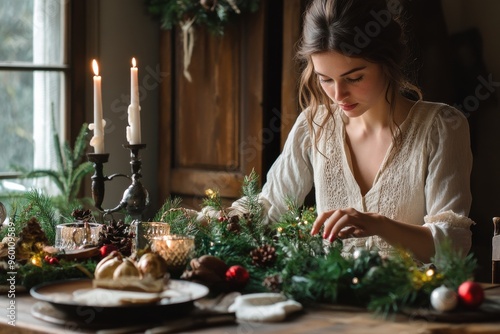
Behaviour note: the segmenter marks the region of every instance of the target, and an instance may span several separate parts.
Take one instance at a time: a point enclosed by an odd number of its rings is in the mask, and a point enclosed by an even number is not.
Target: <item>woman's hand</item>
[[[314,223],[311,231],[311,235],[317,234],[324,225],[323,238],[333,242],[336,238],[357,237],[364,237],[379,234],[381,227],[382,229],[380,215],[371,213],[363,213],[351,208],[343,209],[322,212],[317,218]]]
[[[411,252],[418,259],[427,263],[435,252],[433,237],[430,229],[424,226],[412,225],[390,219],[382,215],[375,213],[366,213],[360,212],[352,208],[348,208],[323,212],[317,218],[314,223],[311,231],[311,235],[316,235],[323,226],[323,238],[333,242],[336,238],[357,237],[364,237],[376,235],[380,237],[390,244],[395,247],[401,247]]]

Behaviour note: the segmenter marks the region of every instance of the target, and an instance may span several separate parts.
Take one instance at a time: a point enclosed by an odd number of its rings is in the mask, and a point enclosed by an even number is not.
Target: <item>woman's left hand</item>
[[[336,238],[357,237],[365,237],[378,234],[377,232],[381,227],[378,221],[380,220],[380,215],[369,213],[363,213],[352,208],[342,209],[323,212],[317,218],[314,223],[311,231],[311,235],[317,234],[324,225],[323,238],[333,242]]]

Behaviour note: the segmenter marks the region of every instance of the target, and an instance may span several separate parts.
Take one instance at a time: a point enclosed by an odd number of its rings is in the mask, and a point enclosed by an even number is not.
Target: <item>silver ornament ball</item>
[[[439,311],[449,311],[453,310],[457,306],[458,300],[458,295],[454,290],[450,289],[443,285],[433,290],[430,297],[430,301],[433,308]]]

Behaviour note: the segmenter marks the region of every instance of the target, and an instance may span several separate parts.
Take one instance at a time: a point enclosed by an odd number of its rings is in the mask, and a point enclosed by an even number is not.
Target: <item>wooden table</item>
[[[372,314],[359,309],[336,306],[323,306],[316,308],[308,308],[303,312],[291,316],[287,321],[276,323],[251,323],[237,322],[218,324],[180,331],[184,333],[217,334],[271,333],[275,334],[284,333],[288,334],[301,333],[332,333],[383,334],[439,334],[456,333],[461,334],[474,333],[479,334],[500,333],[500,317],[480,322],[468,322],[464,316],[464,322],[437,322],[430,319],[419,319],[405,315],[397,315],[390,319],[377,318]],[[32,307],[40,303],[26,293],[15,296],[16,312],[15,326],[8,325],[7,310],[10,300],[4,296],[0,297],[0,333],[92,333],[99,332],[99,329],[90,329],[78,328],[70,324],[58,325],[38,319],[32,315]],[[141,333],[154,326],[138,323],[138,327],[134,326],[123,328],[118,327],[101,331],[102,334]],[[500,301],[500,285],[485,290],[487,297]],[[180,323],[191,323],[192,319],[188,317],[184,319],[175,319],[169,324]]]

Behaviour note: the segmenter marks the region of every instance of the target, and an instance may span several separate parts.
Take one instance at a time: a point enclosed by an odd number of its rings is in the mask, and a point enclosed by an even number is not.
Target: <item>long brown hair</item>
[[[393,125],[391,129],[396,147],[400,141],[400,130],[394,119],[395,105],[394,101],[397,94],[410,93],[422,99],[421,91],[408,80],[403,69],[408,55],[403,27],[400,20],[401,6],[398,0],[368,0],[312,0],[305,13],[304,18],[303,32],[296,58],[301,62],[302,70],[299,87],[299,102],[302,109],[310,108],[309,126],[314,130],[313,126],[320,106],[324,106],[328,113],[329,117],[324,117],[318,125],[315,138],[316,145],[322,133],[324,126],[333,115],[332,102],[320,86],[318,78],[314,71],[311,55],[328,51],[335,51],[350,57],[359,57],[371,62],[382,65],[389,82],[386,92],[386,99],[390,104],[390,117]]]

